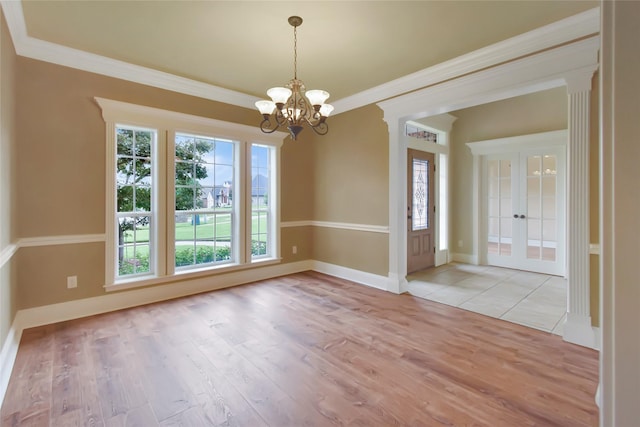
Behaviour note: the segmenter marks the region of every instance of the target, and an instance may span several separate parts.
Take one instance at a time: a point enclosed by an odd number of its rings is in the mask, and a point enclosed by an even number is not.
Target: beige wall
[[[383,233],[358,231],[321,227],[313,227],[313,259],[324,262],[382,276],[387,277],[388,273],[388,234]]]
[[[314,202],[313,220],[353,224],[388,226],[388,157],[388,129],[382,118],[382,112],[376,105],[370,105],[330,118],[330,130],[326,136],[315,136],[312,141],[314,164]],[[388,234],[321,227],[315,227],[313,231],[314,259],[371,273],[388,276]]]
[[[14,122],[15,112],[14,105],[15,95],[13,91],[14,83],[15,52],[7,28],[3,14],[0,18],[0,259],[5,258],[1,255],[11,252],[11,244],[15,243],[16,237],[15,216],[15,154],[16,140],[14,136]],[[18,307],[17,300],[17,281],[15,256],[0,266],[0,347],[4,343]]]
[[[105,125],[99,108],[93,100],[95,96],[250,125],[257,125],[260,117],[256,111],[171,92],[25,58],[17,57],[16,97],[20,100],[17,106],[17,208],[19,212],[17,238],[105,233]],[[100,295],[104,295],[104,243],[88,243],[21,248],[17,257],[20,309]],[[309,145],[286,143],[282,149],[281,187],[283,192],[281,215],[283,221],[310,219],[313,207],[312,191],[305,183],[313,183],[313,161]],[[298,255],[283,250],[283,262],[297,261],[311,256],[311,232],[307,229],[285,228],[281,231],[283,244],[299,246]],[[66,276],[77,275],[79,286],[75,289],[66,289]]]

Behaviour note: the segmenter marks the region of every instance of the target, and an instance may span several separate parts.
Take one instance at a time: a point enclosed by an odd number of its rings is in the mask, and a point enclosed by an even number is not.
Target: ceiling
[[[332,1],[149,1],[22,1],[27,36],[34,38],[254,96],[263,97],[268,87],[285,85],[293,76],[293,29],[286,20],[290,15],[300,15],[305,21],[298,29],[298,75],[309,89],[324,89],[330,92],[332,102],[500,41],[598,6],[597,1]]]

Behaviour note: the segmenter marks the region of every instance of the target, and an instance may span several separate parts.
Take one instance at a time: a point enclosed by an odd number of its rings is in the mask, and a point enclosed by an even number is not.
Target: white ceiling
[[[305,21],[298,29],[298,77],[304,81],[308,89],[320,88],[331,92],[330,102],[347,97],[384,83],[595,7],[598,1],[309,1],[284,2],[264,1],[30,1],[21,2],[27,37],[41,40],[254,96],[263,97],[268,87],[284,85],[293,75],[293,29],[286,21],[290,15],[300,15]]]

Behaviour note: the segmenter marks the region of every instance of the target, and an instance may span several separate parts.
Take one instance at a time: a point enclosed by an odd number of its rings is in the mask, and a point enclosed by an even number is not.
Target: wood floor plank
[[[49,325],[24,331],[19,352],[23,353],[25,357],[17,357],[11,377],[7,389],[1,412],[2,425],[17,426],[48,425],[50,420],[52,377],[52,358],[55,326]]]
[[[595,426],[599,416],[593,399],[598,380],[598,353],[563,341],[558,336],[407,295],[396,295],[318,273],[305,272],[232,288],[33,329],[25,330],[0,416],[3,426],[89,425],[111,427],[136,426],[386,426]]]

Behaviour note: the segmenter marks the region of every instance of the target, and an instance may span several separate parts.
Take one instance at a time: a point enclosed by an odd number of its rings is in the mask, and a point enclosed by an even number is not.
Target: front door
[[[407,240],[408,244],[407,255],[407,272],[410,273],[435,266],[435,214],[434,195],[435,184],[434,179],[435,173],[434,154],[408,149],[408,178],[407,187],[408,191],[407,222]]]

